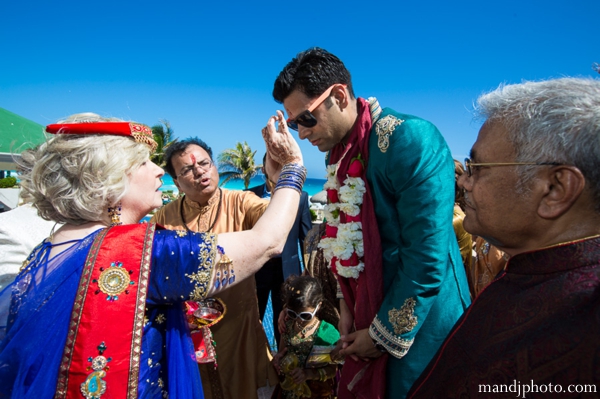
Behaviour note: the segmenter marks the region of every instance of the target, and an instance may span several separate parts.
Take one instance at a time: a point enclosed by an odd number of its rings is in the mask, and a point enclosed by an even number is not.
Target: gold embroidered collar
[[[196,210],[200,211],[201,214],[207,213],[210,209],[218,203],[220,198],[222,194],[221,189],[217,189],[208,201],[206,205],[202,205],[198,202],[192,200],[185,196],[183,200],[184,200],[187,206]]]
[[[199,213],[197,224],[197,232],[207,232],[211,231],[215,224],[220,212],[221,202],[223,194],[221,188],[218,188],[218,194],[211,197],[206,205],[202,206],[197,202],[190,200],[185,196],[182,200],[180,207],[180,215],[184,227],[189,231],[186,221],[183,208],[184,202],[191,208],[194,210],[198,210],[200,214]],[[216,204],[218,204],[218,207],[212,223],[208,220],[209,212]],[[194,220],[194,216],[190,219]]]

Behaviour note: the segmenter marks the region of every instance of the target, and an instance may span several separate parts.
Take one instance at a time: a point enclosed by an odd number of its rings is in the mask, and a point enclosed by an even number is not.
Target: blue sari
[[[76,242],[70,247],[52,258],[47,258],[52,246],[46,240],[31,253],[28,264],[13,283],[0,292],[0,398],[54,398],[73,306],[85,263],[95,238],[103,230],[99,230]],[[169,398],[176,399],[203,398],[202,387],[188,326],[182,311],[184,300],[198,300],[201,294],[206,295],[206,291],[199,288],[197,273],[211,273],[214,260],[200,256],[201,248],[216,248],[216,236],[211,234],[157,230],[152,241],[151,264],[142,337],[137,398]],[[104,397],[111,397],[109,385]]]

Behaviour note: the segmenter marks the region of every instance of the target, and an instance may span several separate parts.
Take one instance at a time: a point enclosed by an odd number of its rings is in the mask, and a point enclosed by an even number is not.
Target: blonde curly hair
[[[107,208],[116,205],[126,193],[128,186],[128,175],[149,158],[149,148],[144,144],[136,142],[128,137],[108,135],[90,135],[56,134],[35,149],[25,151],[18,166],[22,190],[21,195],[25,201],[30,202],[37,208],[40,216],[45,219],[63,223],[78,225],[93,221],[110,223]],[[115,121],[115,118],[103,118],[95,114],[75,114],[61,123]]]

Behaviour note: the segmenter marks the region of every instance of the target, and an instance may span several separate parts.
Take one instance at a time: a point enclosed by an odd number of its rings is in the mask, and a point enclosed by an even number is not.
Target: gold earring
[[[115,226],[123,224],[122,223],[120,219],[121,211],[121,203],[119,202],[114,208],[112,207],[108,207],[108,213],[110,220],[111,218],[111,222],[110,227]]]

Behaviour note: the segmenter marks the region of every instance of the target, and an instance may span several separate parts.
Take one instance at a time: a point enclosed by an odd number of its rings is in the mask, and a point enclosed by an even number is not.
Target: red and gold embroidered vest
[[[73,308],[59,373],[59,378],[55,398],[79,398],[98,399],[102,397],[136,399],[140,366],[141,344],[155,224],[137,224],[112,227],[99,233],[93,243],[85,263]]]

